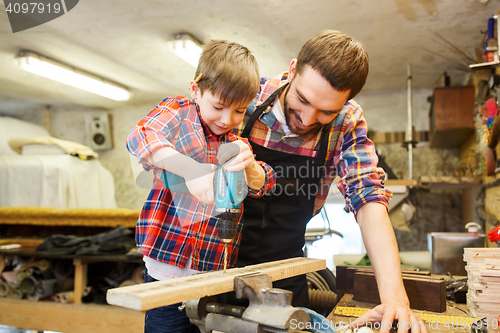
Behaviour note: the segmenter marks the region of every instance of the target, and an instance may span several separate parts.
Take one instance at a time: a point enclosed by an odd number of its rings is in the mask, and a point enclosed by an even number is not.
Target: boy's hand
[[[260,190],[264,184],[265,180],[265,174],[263,168],[256,162],[251,149],[243,140],[238,140],[233,142],[221,145],[219,149],[218,156],[219,163],[223,164],[232,158],[234,158],[223,167],[230,172],[234,172],[245,169],[245,178],[248,187],[255,190]]]
[[[221,145],[217,156],[220,164],[222,165],[232,158],[233,158],[228,164],[224,166],[227,171],[231,172],[235,172],[243,169],[247,169],[252,167],[254,163],[256,163],[252,152],[250,148],[246,143],[241,140],[238,140],[233,142],[224,144]]]
[[[206,204],[210,204],[215,202],[214,195],[214,189],[213,185],[215,172],[217,166],[213,164],[204,164],[200,163],[195,169],[191,171],[192,174],[188,177],[186,177],[186,185],[189,191],[195,198],[201,202]]]

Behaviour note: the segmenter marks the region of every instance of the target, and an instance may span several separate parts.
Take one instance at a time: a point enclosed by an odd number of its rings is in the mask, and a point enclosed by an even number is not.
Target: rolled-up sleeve
[[[137,158],[147,171],[155,167],[149,163],[148,158],[157,150],[164,147],[174,147],[169,139],[175,134],[177,126],[179,125],[181,116],[179,101],[175,98],[166,98],[135,126],[128,136],[126,144],[128,151]]]
[[[354,214],[356,215],[360,207],[369,202],[377,202],[383,204],[387,209],[392,193],[384,188],[384,180],[382,175],[377,171],[382,169],[377,168],[378,160],[373,142],[368,139],[366,122],[363,117],[361,108],[357,106],[352,114],[345,119],[345,130],[342,136],[341,145],[341,153],[337,162],[337,168],[340,179],[336,186],[344,196],[347,205]]]

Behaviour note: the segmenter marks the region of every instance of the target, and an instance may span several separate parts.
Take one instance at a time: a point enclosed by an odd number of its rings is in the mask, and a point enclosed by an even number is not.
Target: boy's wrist
[[[245,170],[247,177],[248,186],[253,189],[256,190],[260,190],[264,184],[265,182],[265,172],[263,168],[255,161],[253,163],[248,166]]]

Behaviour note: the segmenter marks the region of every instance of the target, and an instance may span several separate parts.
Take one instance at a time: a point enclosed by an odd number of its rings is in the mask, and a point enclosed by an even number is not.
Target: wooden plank
[[[0,298],[0,325],[4,325],[39,331],[69,332],[76,333],[129,333],[142,332],[144,327],[144,313],[124,308],[106,305],[88,304],[62,304],[44,301],[36,302],[25,300],[19,300],[4,298]]]
[[[342,290],[347,293],[353,294],[353,278],[356,271],[366,270],[373,271],[372,266],[368,266],[346,265],[337,265],[336,268],[336,285],[337,289]]]
[[[405,186],[416,187],[418,186],[418,182],[417,180],[413,180],[407,179],[409,180],[403,179],[388,179],[384,181],[384,185],[387,186],[396,186],[400,185]]]
[[[446,311],[446,281],[429,278],[403,276],[403,281],[410,303],[411,308],[416,309],[437,312],[442,312]],[[364,272],[356,272],[354,276],[354,300],[359,301],[380,304],[380,299],[374,273]]]
[[[82,303],[83,292],[87,285],[87,280],[88,264],[82,260],[76,258],[73,262],[75,267],[74,274],[74,302],[78,304]]]
[[[354,289],[354,284],[353,280],[354,278],[354,274],[358,271],[364,271],[373,272],[373,266],[342,265],[337,265],[336,268],[336,284],[337,289],[342,290],[347,293],[352,294]],[[423,276],[430,276],[431,273],[428,271],[418,271],[414,269],[402,269],[403,274],[409,274]]]
[[[298,257],[300,258],[295,258],[271,262],[239,268],[228,269],[225,273],[222,271],[214,271],[201,273],[186,277],[148,283],[112,289],[108,290],[107,295],[107,303],[117,305],[137,310],[147,310],[153,308],[174,304],[186,300],[208,296],[216,295],[234,290],[234,277],[257,272],[269,275],[273,281],[279,280],[319,270],[326,269],[326,264],[325,260]]]

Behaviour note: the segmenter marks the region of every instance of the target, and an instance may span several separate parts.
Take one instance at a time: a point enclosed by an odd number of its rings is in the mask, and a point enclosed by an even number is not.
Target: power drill
[[[233,172],[228,172],[224,167],[219,166],[214,177],[214,182],[215,212],[217,223],[218,236],[224,244],[224,273],[227,267],[228,245],[234,238],[237,232],[238,223],[240,219],[242,211],[241,209],[243,200],[245,196],[245,185],[244,170]],[[164,170],[160,173],[160,178],[168,189],[173,192],[182,193],[189,193],[184,178]]]

